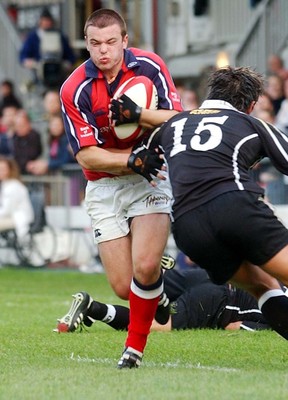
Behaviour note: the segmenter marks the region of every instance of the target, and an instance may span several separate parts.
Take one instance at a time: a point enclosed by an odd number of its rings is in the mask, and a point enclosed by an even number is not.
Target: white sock
[[[109,304],[107,304],[107,313],[103,319],[101,320],[105,323],[108,323],[114,320],[116,314],[116,310],[114,306]]]

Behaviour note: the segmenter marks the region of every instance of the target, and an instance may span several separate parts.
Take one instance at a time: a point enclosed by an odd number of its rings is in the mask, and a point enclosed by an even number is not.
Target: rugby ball
[[[158,105],[158,95],[157,90],[152,81],[148,78],[144,76],[136,76],[131,78],[125,82],[120,86],[116,92],[113,97],[115,99],[119,98],[122,94],[125,94],[139,106],[148,109],[157,109]],[[134,123],[125,124],[118,126],[112,128],[116,137],[121,140],[126,141],[130,141],[136,139],[142,135],[147,129],[138,124]]]

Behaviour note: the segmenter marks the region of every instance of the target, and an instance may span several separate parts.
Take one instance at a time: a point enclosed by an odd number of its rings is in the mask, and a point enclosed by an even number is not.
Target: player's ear
[[[246,113],[248,114],[252,114],[251,113],[253,110],[256,103],[256,101],[252,101],[249,106]]]
[[[126,34],[123,38],[123,47],[125,50],[128,46],[128,34]]]
[[[84,36],[84,38],[86,46],[87,51],[89,52],[89,48],[88,43],[87,36]]]

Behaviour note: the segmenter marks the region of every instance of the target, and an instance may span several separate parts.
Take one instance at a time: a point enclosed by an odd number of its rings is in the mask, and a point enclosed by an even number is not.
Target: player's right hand
[[[111,118],[112,122],[116,126],[123,124],[131,123],[135,122],[138,123],[140,118],[142,108],[140,107],[134,102],[126,95],[122,94],[121,98],[116,99],[112,99],[109,107],[110,111],[109,117]]]
[[[166,180],[165,176],[160,173],[161,170],[164,171],[167,169],[164,163],[164,156],[162,152],[157,151],[157,149],[150,150],[145,146],[142,145],[133,150],[129,157],[127,164],[128,167],[138,174],[142,175],[153,187],[157,185],[153,177],[157,177],[162,180]]]

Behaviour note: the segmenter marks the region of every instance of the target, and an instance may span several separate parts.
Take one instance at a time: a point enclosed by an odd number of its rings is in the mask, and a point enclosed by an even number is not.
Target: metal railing
[[[236,66],[245,65],[256,68],[262,73],[267,73],[267,59],[270,54],[277,53],[281,54],[281,51],[287,47],[288,31],[288,0],[263,0],[258,6],[257,12],[247,31],[247,32],[235,54],[235,59],[234,63]]]
[[[7,14],[4,6],[0,2],[0,51],[1,55],[0,60],[0,79],[10,79],[14,82],[16,94],[21,97],[23,101],[25,100],[23,90],[18,90],[23,88],[23,82],[29,80],[29,71],[26,70],[20,65],[18,56],[21,45],[21,40],[15,27],[10,19]]]
[[[82,204],[86,183],[81,167],[77,164],[67,164],[62,169],[62,170],[54,174],[40,176],[28,175],[22,175],[22,181],[30,188],[37,187],[41,187],[45,195],[45,204],[48,206],[65,206],[63,207],[78,206]]]

